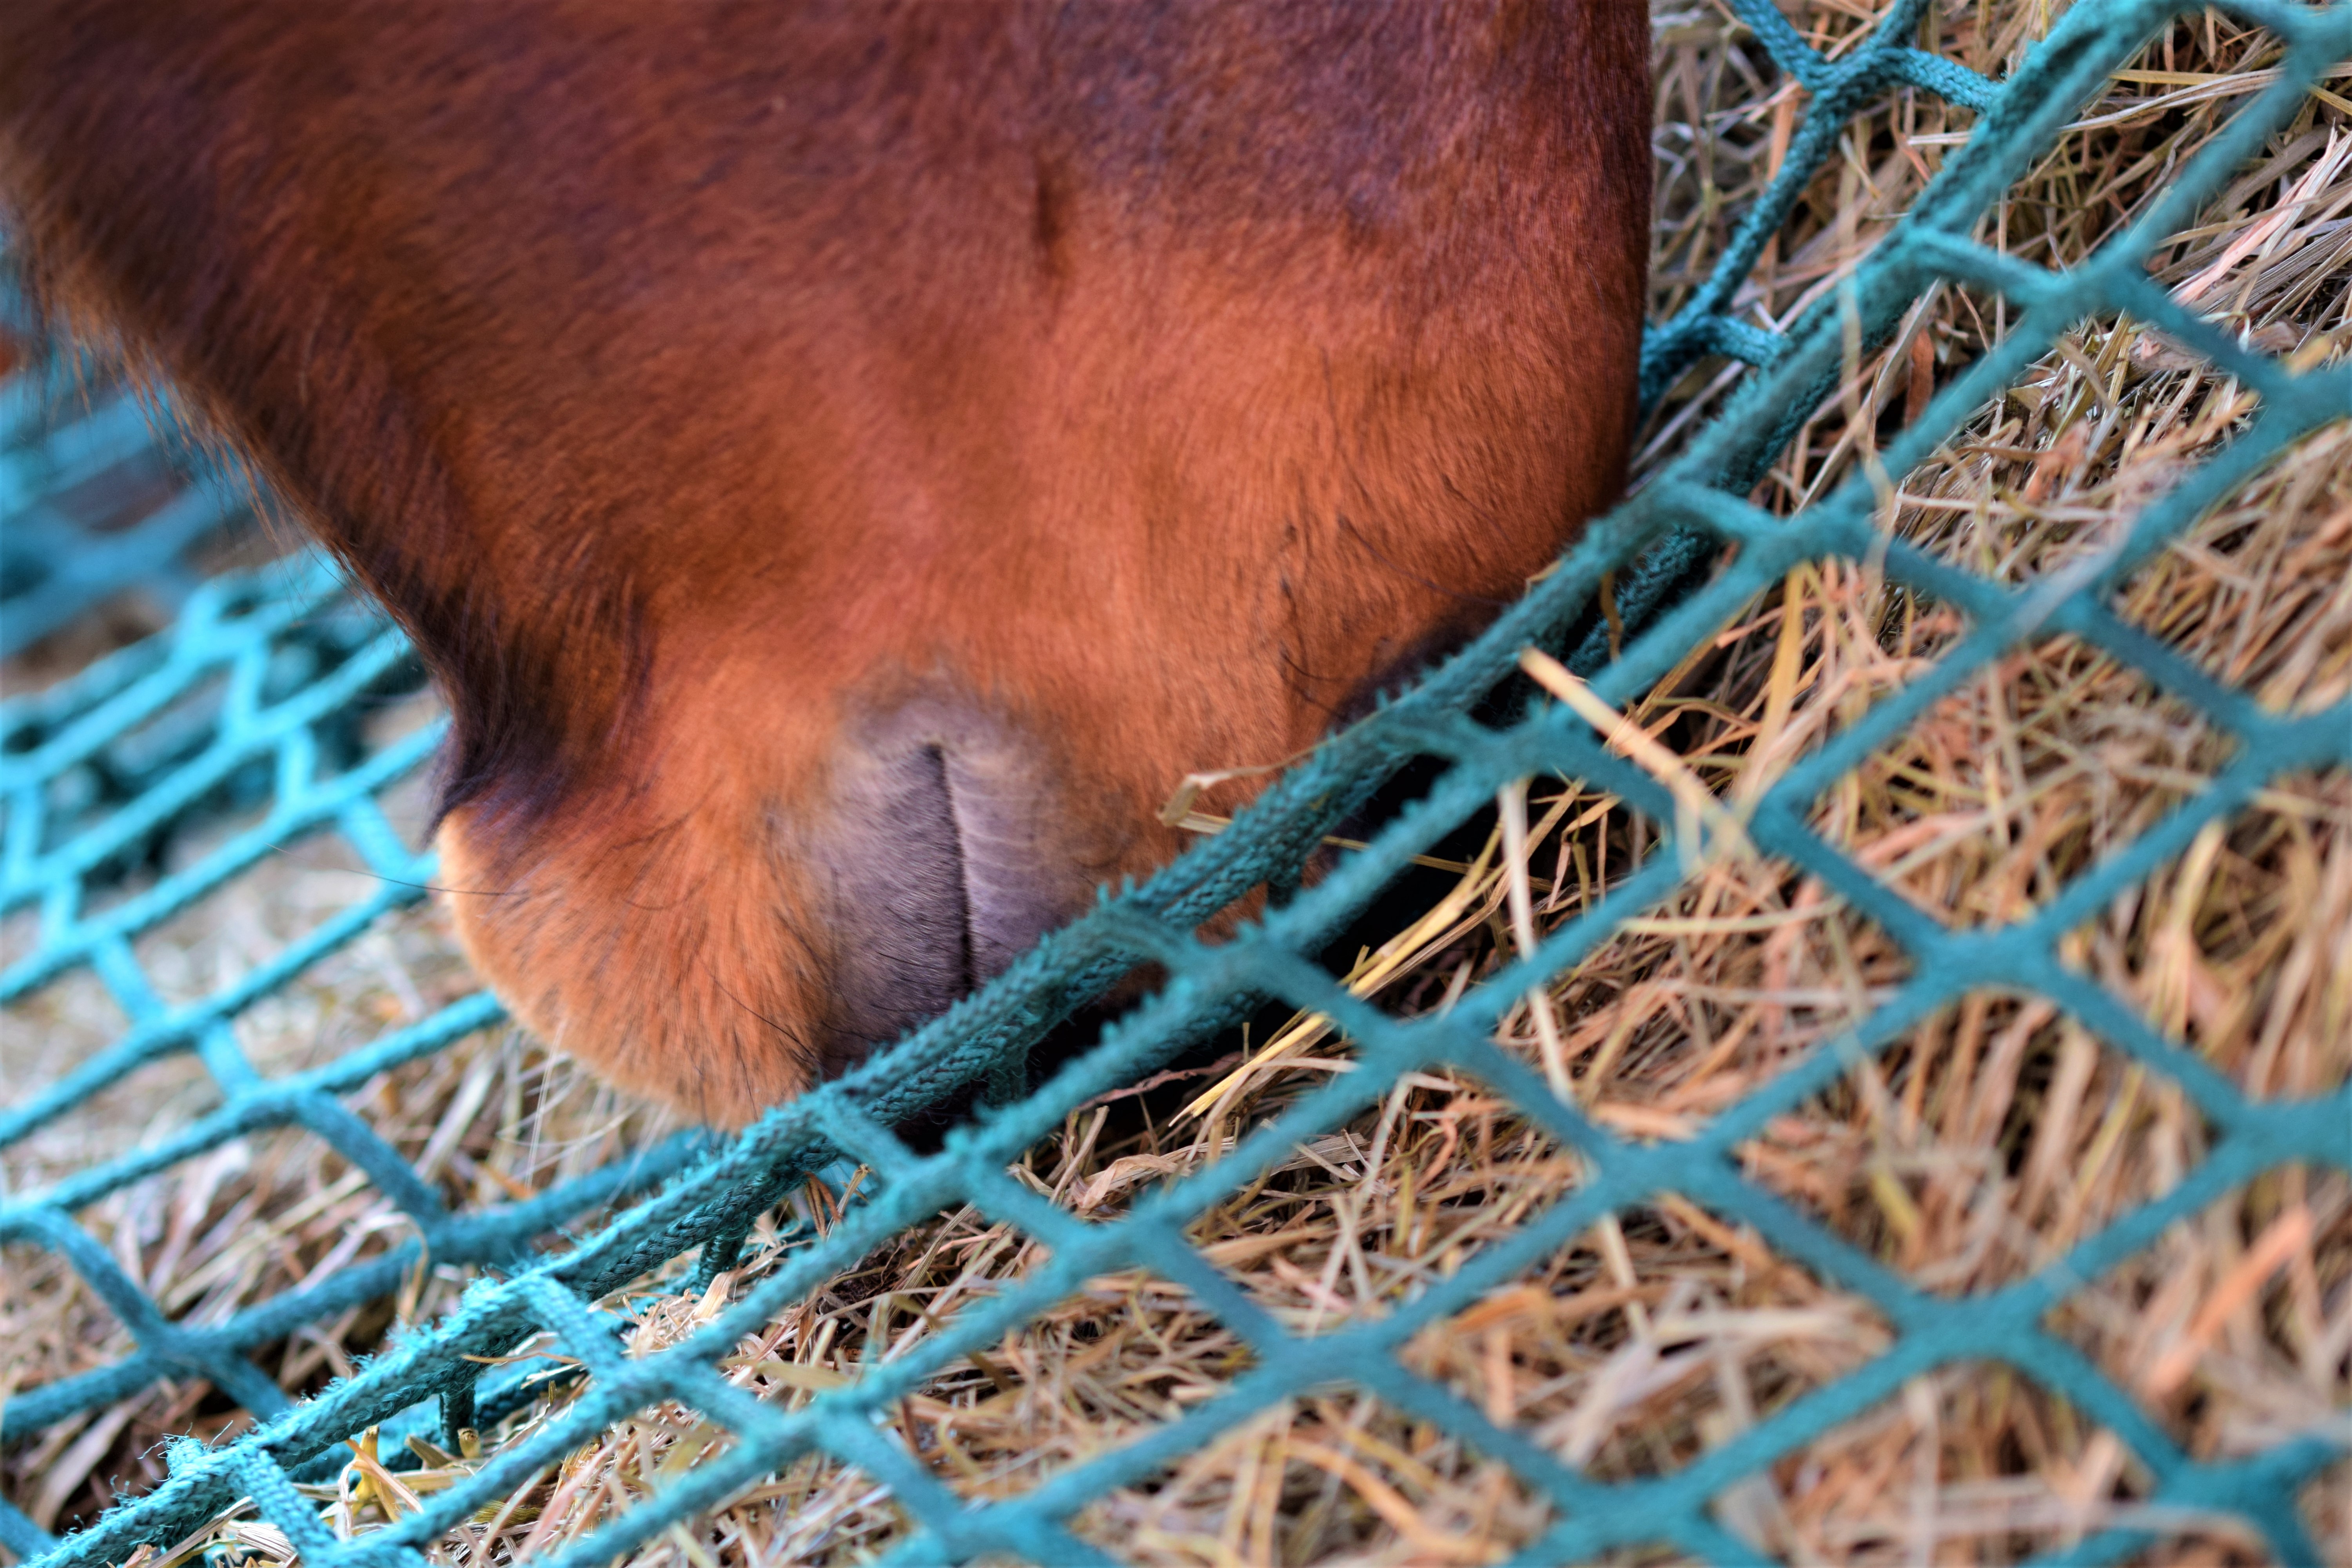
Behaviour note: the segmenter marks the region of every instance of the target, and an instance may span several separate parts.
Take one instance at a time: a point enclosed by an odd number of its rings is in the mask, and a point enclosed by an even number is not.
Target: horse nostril
[[[991,729],[925,713],[895,715],[845,769],[836,796],[836,821],[819,857],[830,876],[831,966],[824,1065],[828,1076],[857,1062],[872,1048],[939,1013],[998,973],[1077,906],[1068,890],[1080,878],[1052,853],[1041,773],[1026,752]]]

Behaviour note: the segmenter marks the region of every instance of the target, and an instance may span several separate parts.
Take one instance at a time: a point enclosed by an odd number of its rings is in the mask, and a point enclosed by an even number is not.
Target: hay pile
[[[2013,1280],[2195,1166],[2208,1131],[2182,1095],[2039,1003],[1985,991],[1930,1019],[1742,1151],[1750,1175],[1930,1290],[1958,1294]],[[1880,1314],[1693,1205],[1672,1199],[1598,1226],[1525,1278],[1412,1342],[1405,1359],[1600,1478],[1664,1474],[1889,1345]],[[1815,826],[1940,920],[1967,926],[2013,921],[2210,777],[2231,742],[2094,649],[2057,636],[2011,652],[1821,798]],[[1512,1016],[1507,1037],[1604,1125],[1674,1141],[1841,1032],[1908,974],[1901,949],[1809,878],[1773,861],[1717,864]],[[1964,1366],[1923,1380],[1720,1499],[1719,1518],[1763,1553],[1838,1563],[2014,1561],[2116,1522],[2155,1530],[2147,1563],[2252,1563],[2264,1553],[2227,1522],[2138,1510],[2147,1482],[2111,1432],[2011,1373]],[[2322,1092],[2352,1068],[2352,777],[2292,775],[2068,938],[2065,954],[2256,1098]],[[2072,1297],[2051,1321],[2195,1456],[2231,1456],[2342,1420],[2352,1401],[2352,1193],[2340,1174],[2294,1169],[2257,1182]],[[1267,1310],[1305,1334],[1389,1310],[1582,1178],[1577,1161],[1472,1079],[1415,1073],[1372,1110],[1202,1217],[1192,1237]],[[1074,1527],[1139,1563],[1492,1562],[1544,1530],[1550,1509],[1499,1465],[1365,1395],[1341,1392],[1271,1409],[1156,1479],[1099,1500]],[[2123,321],[2088,324],[1901,485],[1892,525],[1937,553],[2008,580],[2040,579],[2106,545],[2141,505],[2245,424],[2252,395]],[[944,1483],[971,1497],[1011,1495],[1190,1408],[1249,1365],[1250,1352],[1173,1283],[1138,1271],[1104,1278],[900,1406],[901,1436]],[[2129,580],[2118,611],[2277,710],[2310,711],[2352,689],[2352,429],[2306,439]],[[1713,789],[1744,801],[1966,633],[1958,611],[1887,589],[1865,561],[1795,570],[1630,710]],[[2352,102],[2324,93],[2160,258],[2160,279],[2265,347],[2310,366],[2352,349]],[[2263,72],[2268,42],[2210,12],[2156,42],[2001,209],[1990,236],[2031,261],[2075,260],[2141,208]],[[1518,948],[1515,904],[1540,929],[1574,916],[1658,845],[1658,829],[1612,798],[1537,780],[1524,857],[1492,839],[1426,921],[1359,966],[1357,988],[1400,1015],[1444,1006]],[[1659,194],[1654,309],[1679,302],[1786,150],[1800,105],[1742,26],[1701,5],[1656,14]],[[1090,1107],[1024,1160],[1017,1177],[1079,1215],[1114,1217],[1143,1184],[1213,1163],[1241,1134],[1349,1062],[1348,1044],[1305,1019],[1211,1068]],[[765,1397],[796,1403],[921,1340],[1041,1258],[1036,1242],[961,1212],[902,1237],[740,1347],[730,1374]],[[403,1148],[446,1147],[444,1185],[540,1184],[554,1148],[620,1136],[621,1110],[509,1038],[478,1042],[360,1100]],[[1853,129],[1742,296],[1753,321],[1784,322],[1843,276],[1966,132],[1968,116],[1908,91]],[[371,1200],[257,1144],[94,1218],[150,1278],[226,1281],[215,1236],[262,1220],[285,1239],[277,1280],[317,1265],[333,1205]],[[1757,494],[1781,511],[1825,491],[2007,325],[2000,302],[1941,289],[1827,401]],[[500,1564],[573,1539],[731,1439],[677,1407],[642,1411],[442,1543],[448,1563]],[[905,1526],[887,1493],[854,1468],[812,1457],[638,1554],[677,1566],[861,1561]],[[332,1048],[332,1018],[453,983],[428,920],[363,952],[286,1037]],[[148,1401],[105,1443],[89,1427],[5,1457],[9,1493],[30,1509],[77,1447],[134,1468],[136,1443],[202,1415],[203,1390]],[[788,1238],[769,1228],[701,1299],[646,1284],[607,1303],[635,1321],[637,1352],[675,1342],[783,1254]],[[2052,19],[2039,0],[1981,0],[1936,8],[1929,44],[1997,76]],[[49,1335],[15,1374],[26,1386],[71,1369],[91,1307],[13,1267],[0,1336]],[[1738,374],[1710,363],[1686,374],[1644,432],[1639,471],[1654,472]],[[357,1466],[319,1499],[339,1529],[366,1531],[404,1503]],[[2298,1500],[2314,1540],[2352,1542],[2352,1467],[2339,1462]],[[339,1364],[375,1326],[353,1321],[287,1350],[292,1384]],[[1815,0],[1790,14],[1832,54],[1869,25],[1864,7]],[[198,1536],[287,1561],[287,1543],[247,1510]],[[473,1461],[431,1450],[417,1489]],[[481,1436],[493,1448],[549,1412],[541,1406]],[[402,1315],[446,1300],[437,1279]]]

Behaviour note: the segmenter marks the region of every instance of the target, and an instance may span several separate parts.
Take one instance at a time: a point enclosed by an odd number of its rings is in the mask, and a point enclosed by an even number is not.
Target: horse
[[[1187,773],[1295,755],[1499,610],[1622,490],[1633,427],[1648,227],[1647,12],[1633,0],[961,0],[956,4],[473,0],[13,0],[0,33],[0,205],[47,321],[111,343],[197,416],[404,626],[449,705],[437,838],[458,939],[519,1021],[617,1083],[719,1126],[740,1125],[952,1005],[1118,879],[1147,874],[1182,847],[1154,809]]]

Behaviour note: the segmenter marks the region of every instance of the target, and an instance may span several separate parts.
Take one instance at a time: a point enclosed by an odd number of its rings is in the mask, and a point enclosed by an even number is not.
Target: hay
[[[1749,1175],[1931,1291],[1966,1293],[2018,1278],[2195,1167],[2207,1131],[2184,1097],[2037,1000],[1973,993],[1770,1126],[1741,1152]],[[1407,1348],[1406,1361],[1602,1479],[1667,1473],[1892,1342],[1878,1312],[1680,1198],[1612,1219]],[[2023,646],[1948,695],[1820,800],[1813,826],[1940,921],[1972,926],[2015,920],[2215,773],[2231,743],[2139,677],[2069,637]],[[1909,973],[1892,939],[1789,865],[1721,860],[1511,1015],[1507,1039],[1605,1126],[1674,1141],[1837,1036]],[[1722,1496],[1717,1517],[1761,1552],[1819,1562],[2012,1561],[2119,1523],[2156,1532],[2143,1563],[2255,1563],[2263,1550],[2229,1521],[2149,1513],[2145,1478],[2112,1433],[2008,1369],[1962,1366],[1926,1378]],[[2070,936],[2063,953],[2255,1098],[2322,1093],[2352,1068],[2352,777],[2291,775]],[[2230,1456],[2342,1420],[2352,1401],[2352,1190],[2340,1173],[2294,1169],[2255,1182],[2069,1298],[2049,1320],[2195,1456]],[[1198,1220],[1192,1238],[1265,1308],[1302,1334],[1387,1311],[1583,1178],[1577,1161],[1469,1077],[1424,1073]],[[1493,1562],[1543,1531],[1549,1506],[1496,1462],[1360,1393],[1277,1405],[1150,1481],[1098,1499],[1073,1527],[1139,1563]],[[2088,322],[1885,498],[1884,524],[1942,556],[2011,581],[2041,580],[2106,550],[2133,512],[2246,422],[2252,395],[2128,321]],[[1103,1278],[901,1405],[899,1435],[945,1485],[975,1499],[1020,1491],[1208,1398],[1250,1364],[1250,1351],[1176,1284],[1139,1270]],[[1969,629],[1958,609],[1888,588],[1867,560],[1799,567],[1626,713],[1693,777],[1736,805],[1917,675]],[[2117,611],[2275,710],[2313,710],[2352,689],[2352,430],[2308,437],[2126,581]],[[2352,348],[2352,103],[2324,92],[2158,259],[2158,278],[2263,347],[2311,366]],[[1660,845],[1659,826],[1569,781],[1537,780],[1425,921],[1356,966],[1355,988],[1401,1016],[1444,1007],[1540,931],[1581,911]],[[2027,259],[2063,266],[2129,221],[2263,69],[2266,40],[2210,12],[2156,41],[1999,211],[1987,234]],[[1799,102],[1739,26],[1706,5],[1656,13],[1659,195],[1653,308],[1662,315],[1689,291],[1788,144]],[[1348,1042],[1305,1017],[1215,1063],[1090,1106],[1016,1167],[1016,1177],[1079,1215],[1115,1217],[1142,1186],[1215,1163],[1249,1130],[1349,1061]],[[1039,1243],[962,1211],[900,1237],[740,1346],[727,1371],[762,1397],[795,1403],[918,1342],[1040,1262]],[[357,1098],[404,1150],[446,1143],[445,1187],[540,1184],[554,1144],[622,1136],[621,1109],[512,1037],[477,1042]],[[1844,277],[1966,132],[1968,116],[1907,90],[1853,127],[1741,297],[1759,325],[1783,322]],[[377,1199],[257,1144],[235,1169],[181,1171],[91,1222],[151,1278],[198,1279],[239,1204],[285,1237],[280,1282]],[[1874,459],[1875,445],[2008,325],[2000,302],[1948,286],[1847,374],[1756,494],[1787,511]],[[644,1410],[440,1542],[441,1561],[496,1565],[563,1544],[733,1439],[677,1406]],[[863,1561],[906,1527],[888,1493],[853,1468],[814,1456],[639,1550],[635,1561],[688,1565]],[[5,1457],[9,1494],[33,1510],[79,1445],[137,1477],[154,1435],[232,1421],[182,1389]],[[677,1294],[680,1266],[605,1303],[634,1323],[633,1353],[672,1343],[780,1259],[843,1195],[814,1188],[703,1296]],[[14,1279],[1,1321],[25,1387],[70,1370],[91,1309],[52,1279]],[[317,1498],[338,1530],[366,1531],[477,1457],[426,1448],[423,1468],[392,1475],[362,1458]],[[1939,7],[1928,43],[1998,75],[2052,19],[2035,0]],[[1738,370],[1708,362],[1682,377],[1643,433],[1637,483],[1720,403]],[[400,993],[376,949],[283,1022],[285,1049]],[[384,939],[420,994],[454,984],[444,932],[424,917]],[[2352,1542],[2352,1468],[2339,1462],[2299,1500],[2314,1540]],[[353,1320],[288,1349],[295,1385],[361,1350],[373,1325]],[[1863,34],[1866,8],[1815,0],[1793,17],[1827,51]],[[278,1533],[236,1509],[195,1538],[290,1561]],[[250,879],[244,921],[262,930],[292,885]],[[561,1393],[480,1437],[491,1452],[555,1409]],[[395,1311],[426,1315],[457,1283],[438,1280]]]

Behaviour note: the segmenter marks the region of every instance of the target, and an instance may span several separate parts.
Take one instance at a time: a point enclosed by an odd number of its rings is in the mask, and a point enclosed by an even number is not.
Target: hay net
[[[116,595],[137,590],[175,606],[199,585],[200,577],[187,558],[192,549],[229,524],[242,513],[236,488],[215,479],[181,488],[166,485],[167,458],[187,459],[185,451],[158,452],[155,415],[126,385],[105,384],[70,421],[58,426],[42,416],[58,403],[52,376],[26,372],[0,381],[0,658],[15,655]],[[0,335],[16,326],[30,338],[28,314],[8,283],[5,253],[0,250]],[[57,374],[89,377],[96,367],[79,362],[47,367]],[[91,526],[121,519],[127,505],[135,515],[128,526]]]
[[[341,1097],[496,1020],[496,1002],[478,993],[315,1068],[272,1077],[239,1048],[236,1021],[424,893],[433,864],[395,832],[382,800],[433,752],[437,724],[378,742],[356,715],[418,680],[407,647],[314,563],[206,584],[169,632],[7,709],[0,748],[0,909],[31,920],[0,974],[0,1000],[21,1002],[76,973],[94,976],[128,1022],[116,1040],[0,1111],[0,1149],[23,1143],[158,1059],[198,1060],[220,1102],[164,1139],[0,1198],[0,1242],[60,1257],[130,1331],[133,1352],[7,1397],[0,1434],[12,1443],[170,1379],[205,1378],[258,1418],[231,1443],[172,1445],[167,1479],[63,1540],[0,1502],[0,1545],[42,1563],[102,1563],[167,1549],[246,1498],[308,1563],[408,1561],[635,1411],[673,1401],[709,1425],[708,1453],[563,1550],[564,1562],[606,1562],[815,1452],[863,1471],[910,1521],[890,1561],[1110,1561],[1070,1523],[1093,1499],[1163,1475],[1260,1411],[1333,1387],[1362,1390],[1504,1465],[1550,1512],[1519,1559],[1564,1563],[1650,1543],[1722,1563],[1757,1555],[1723,1521],[1725,1495],[1830,1428],[1954,1362],[2003,1363],[2115,1433],[2147,1475],[2151,1506],[2239,1515],[2287,1563],[2319,1561],[2292,1500],[2344,1447],[2328,1434],[2285,1432],[2246,1456],[2197,1458],[2047,1321],[2069,1294],[2218,1199],[2284,1165],[2351,1167],[2352,1089],[2254,1097],[2067,958],[2065,936],[2290,773],[2352,763],[2352,700],[2281,709],[2190,660],[2115,607],[2120,584],[2284,449],[2352,409],[2352,366],[2284,362],[2214,325],[2149,276],[2151,258],[2352,53],[2352,6],[2234,0],[2228,13],[2283,42],[2279,65],[2147,207],[2077,267],[2045,269],[1986,242],[1984,218],[2117,68],[2186,8],[2155,0],[2081,0],[2000,84],[1912,46],[1924,5],[1904,0],[1834,56],[1816,51],[1764,0],[1733,6],[1805,98],[1780,169],[1706,279],[1645,342],[1643,392],[1653,401],[1709,355],[1753,367],[1717,417],[1472,647],[1284,777],[1227,826],[1142,887],[1118,891],[940,1020],[728,1142],[678,1136],[509,1204],[458,1210]],[[1759,1184],[1740,1152],[1780,1118],[1956,999],[1991,987],[2046,1005],[2187,1096],[2211,1131],[2202,1162],[2022,1278],[1983,1293],[1936,1294]],[[1892,1331],[1885,1349],[1659,1476],[1607,1481],[1401,1352],[1609,1216],[1665,1196],[1696,1206],[1874,1307]],[[2146,679],[2231,741],[2228,762],[2148,826],[2006,923],[1943,921],[1836,844],[1816,807],[1877,749],[2022,644],[2063,632]],[[1761,857],[1796,868],[1890,936],[1907,963],[1833,1039],[1729,1103],[1669,1127],[1609,1121],[1581,1100],[1536,992],[1724,865]],[[1467,1074],[1566,1152],[1571,1169],[1488,1246],[1418,1281],[1384,1312],[1306,1331],[1240,1287],[1187,1237],[1197,1217],[1426,1071]],[[1924,550],[1892,530],[1901,480],[2084,318],[2122,313],[2253,394],[2252,415],[2111,536],[2023,584]],[[1031,1485],[976,1500],[948,1487],[895,1424],[901,1403],[1097,1278],[1140,1269],[1186,1292],[1246,1348],[1232,1381]],[[1719,795],[1618,717],[1791,571],[1828,560],[1866,563],[1899,602],[1951,606],[1968,628],[1811,752]],[[1656,848],[1571,920],[1519,942],[1497,973],[1418,1016],[1387,1012],[1315,957],[1413,861],[1499,803],[1499,839],[1520,844],[1530,778],[1607,793],[1658,825]],[[411,1238],[209,1321],[173,1316],[76,1215],[101,1199],[260,1129],[311,1132],[406,1215]],[[1203,1168],[1137,1189],[1110,1218],[1079,1214],[1013,1169],[1073,1114],[1271,1005],[1328,1023],[1351,1054]],[[750,1334],[910,1227],[963,1207],[1042,1244],[1041,1266],[898,1352],[784,1402],[758,1399],[726,1363]],[[1977,126],[1864,262],[1777,332],[1740,320],[1739,287],[1852,119],[1899,84],[1979,113]],[[2000,302],[2007,331],[1846,479],[1783,518],[1750,498],[1810,415],[1943,288]],[[296,837],[335,833],[381,882],[267,963],[174,1003],[142,967],[139,940]],[[551,1333],[580,1386],[545,1422],[367,1534],[340,1536],[297,1487],[333,1479],[373,1427],[393,1471],[536,1398],[545,1376],[499,1360]],[[250,1352],[452,1263],[481,1268],[461,1302],[312,1397],[292,1405]],[[599,1303],[692,1253],[698,1289],[733,1266],[761,1217],[855,1166],[856,1198],[795,1229],[773,1270],[669,1343],[646,1347]],[[1141,964],[1166,982],[1036,1089],[1024,1088],[1030,1047]],[[1410,762],[1437,759],[1435,781],[1366,847],[1318,861],[1327,837]],[[891,1129],[978,1091],[987,1108],[924,1155]],[[182,826],[232,808],[250,823],[189,858],[165,853]],[[2084,1560],[2119,1559],[2147,1535],[2116,1526],[2070,1546]],[[37,506],[60,480],[20,462],[11,506]],[[1213,937],[1203,925],[1262,889],[1256,915]],[[177,550],[170,529],[109,571]]]

